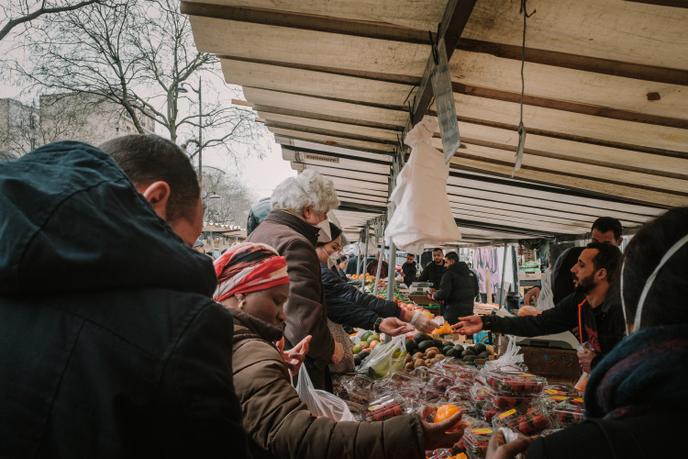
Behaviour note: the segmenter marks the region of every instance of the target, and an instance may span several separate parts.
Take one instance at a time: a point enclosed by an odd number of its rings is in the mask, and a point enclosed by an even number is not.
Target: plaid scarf
[[[214,262],[215,272],[218,280],[218,284],[213,299],[220,302],[235,295],[265,290],[275,286],[285,285],[289,283],[286,260],[271,247],[265,244],[245,242],[231,247]]]

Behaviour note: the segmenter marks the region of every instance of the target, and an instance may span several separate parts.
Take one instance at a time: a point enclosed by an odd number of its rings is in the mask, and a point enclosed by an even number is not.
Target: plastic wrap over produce
[[[385,237],[388,242],[393,241],[399,249],[414,253],[421,252],[425,244],[440,245],[447,242],[453,242],[461,237],[450,208],[446,191],[449,168],[444,159],[443,154],[432,146],[432,137],[438,126],[435,118],[426,116],[406,136],[405,143],[412,148],[410,158],[399,174],[395,188],[390,196],[390,200],[396,206],[385,233]]]

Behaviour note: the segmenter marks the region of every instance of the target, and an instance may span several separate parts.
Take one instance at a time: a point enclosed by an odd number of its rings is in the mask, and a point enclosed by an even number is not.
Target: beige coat
[[[319,261],[315,249],[319,230],[298,217],[284,211],[272,211],[247,239],[251,242],[260,242],[272,246],[278,253],[286,258],[290,285],[289,298],[285,306],[286,324],[284,334],[287,341],[293,346],[308,335],[313,335],[309,350],[307,366],[313,384],[320,389],[326,389],[326,371],[334,350],[334,340],[328,328],[326,310],[324,305]]]

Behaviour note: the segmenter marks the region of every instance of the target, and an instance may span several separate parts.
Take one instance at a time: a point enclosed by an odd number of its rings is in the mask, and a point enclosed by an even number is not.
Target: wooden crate
[[[552,382],[564,382],[575,383],[581,375],[581,371],[575,350],[562,349],[536,346],[521,345],[521,351],[524,356],[524,361],[528,368],[529,372],[545,377]]]

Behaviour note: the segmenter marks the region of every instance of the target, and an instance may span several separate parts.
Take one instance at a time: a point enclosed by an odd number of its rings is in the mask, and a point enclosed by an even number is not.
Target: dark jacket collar
[[[0,294],[39,295],[139,288],[162,288],[211,295],[217,285],[211,259],[188,248],[166,222],[157,216],[150,205],[136,190],[124,173],[109,155],[87,144],[76,142],[58,142],[41,147],[15,161],[3,162],[0,166],[0,237]]]
[[[305,237],[315,246],[318,240],[319,228],[309,224],[297,216],[282,210],[273,210],[266,219],[266,221],[270,221],[287,226]]]
[[[262,320],[248,314],[240,310],[232,308],[227,308],[234,318],[236,324],[245,327],[234,331],[234,342],[247,338],[258,337],[271,342],[278,341],[283,335],[283,329],[274,326]]]

